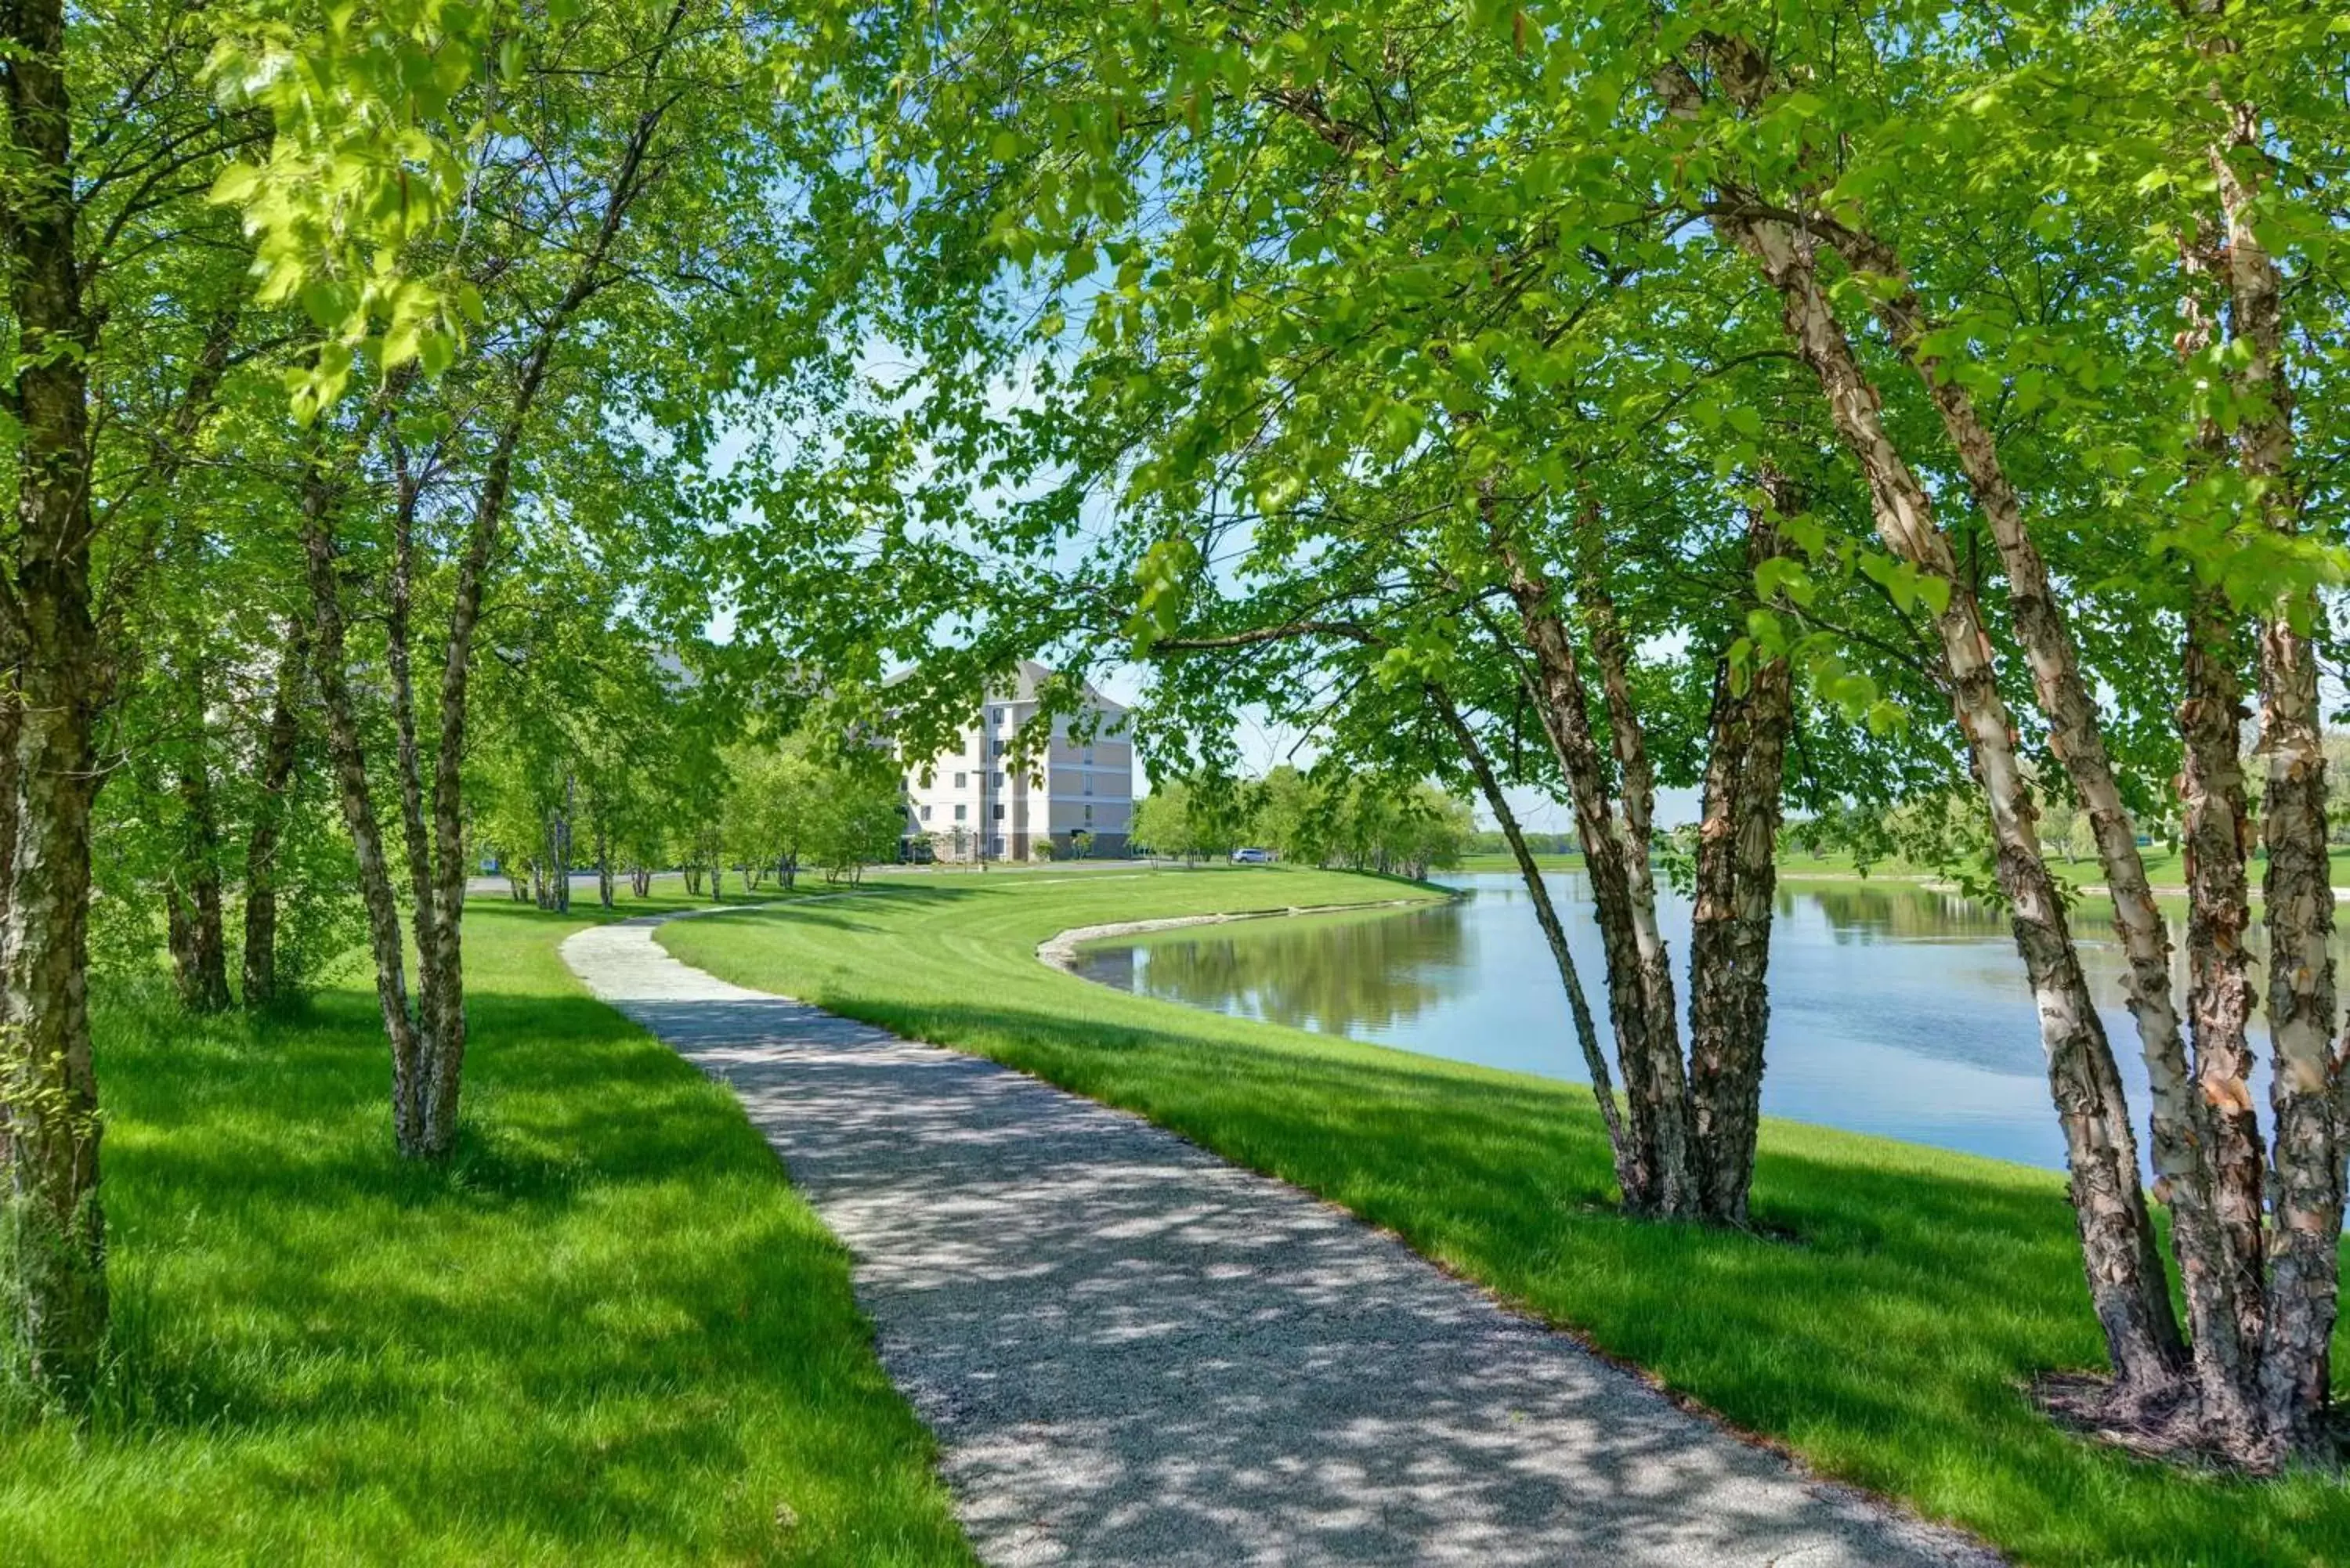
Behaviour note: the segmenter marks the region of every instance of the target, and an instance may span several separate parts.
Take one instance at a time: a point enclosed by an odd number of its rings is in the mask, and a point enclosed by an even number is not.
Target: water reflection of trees
[[[1818,909],[1839,941],[1902,940],[1949,940],[2008,935],[2009,923],[1997,910],[1959,894],[1912,885],[1878,887],[1858,882],[1833,886],[1814,884],[1778,893],[1778,914],[1793,917],[1805,903]]]
[[[1101,960],[1132,952],[1130,978],[1087,966],[1093,976],[1161,998],[1218,1010],[1239,1008],[1274,1022],[1336,1034],[1382,1031],[1410,1021],[1460,984],[1472,962],[1461,908],[1451,906],[1346,921],[1263,921],[1224,934],[1164,939],[1131,949],[1103,950]]]
[[[2009,937],[2012,930],[2004,915],[1992,907],[1956,893],[1909,884],[1804,884],[1778,891],[1778,915],[1791,918],[1807,906],[1819,910],[1837,941],[1937,940]],[[2110,929],[2110,913],[2100,898],[2073,909],[2072,923],[2085,940],[2084,955],[2093,969],[2104,967],[2103,943]],[[2168,907],[2164,910],[2183,983],[2184,909]],[[2265,935],[2256,916],[2244,941],[2255,961],[2265,955]],[[2333,947],[2338,961],[2350,961],[2350,919],[2339,924]]]

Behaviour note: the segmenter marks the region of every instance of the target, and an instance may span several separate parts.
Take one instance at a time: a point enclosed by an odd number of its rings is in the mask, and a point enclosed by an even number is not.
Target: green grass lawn
[[[1755,1195],[1758,1220],[1794,1241],[1628,1222],[1609,1210],[1610,1166],[1584,1088],[1346,1043],[1124,995],[1043,968],[1033,950],[1060,929],[1133,918],[1394,897],[1395,885],[1303,869],[1223,869],[1078,878],[937,876],[894,880],[869,898],[714,917],[664,929],[672,952],[737,981],[797,995],[909,1033],[972,1049],[1162,1123],[1244,1165],[1290,1179],[1399,1233],[1424,1253],[1638,1364],[1744,1428],[1783,1441],[1821,1469],[1972,1528],[2032,1564],[2339,1564],[2350,1561],[2350,1491],[2340,1478],[2305,1474],[2265,1484],[2179,1473],[2063,1436],[2035,1413],[2021,1390],[2034,1373],[2102,1360],[2060,1177],[2039,1170],[1786,1122],[1765,1122]]]
[[[1816,856],[1795,848],[1782,853],[1777,864],[1781,877],[1799,881],[1806,877],[1840,877],[1860,874],[1851,853],[1842,850]],[[2158,890],[2185,887],[2185,874],[2181,854],[2157,845],[2140,848],[2149,883]],[[2102,886],[2106,879],[2102,864],[2093,857],[2069,858],[2060,852],[2046,856],[2049,869],[2058,880],[2072,887]],[[1912,864],[1897,857],[1873,863],[1867,875],[1892,877],[1930,877],[1938,874],[1935,867]],[[2251,872],[2256,898],[2260,870],[2256,865]]]
[[[445,1172],[401,1166],[390,1148],[387,1051],[362,976],[280,1019],[194,1021],[118,997],[99,1012],[99,1066],[109,1118],[106,1182],[121,1356],[90,1429],[0,1419],[0,1562],[12,1568],[115,1564],[972,1564],[932,1469],[931,1440],[881,1374],[849,1291],[846,1256],[796,1195],[728,1093],[581,991],[555,953],[558,940],[596,916],[570,918],[477,900],[466,927],[473,1022],[463,1152]]]
[[[1508,853],[1477,854],[1465,855],[1456,868],[1443,875],[1502,872],[1514,873],[1519,869],[1515,858]],[[1580,853],[1570,854],[1538,854],[1534,857],[1538,866],[1544,869],[1580,870],[1585,863]]]

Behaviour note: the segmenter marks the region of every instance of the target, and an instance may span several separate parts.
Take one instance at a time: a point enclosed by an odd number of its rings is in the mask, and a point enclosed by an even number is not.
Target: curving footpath
[[[654,916],[578,932],[561,950],[588,987],[733,1088],[825,1220],[856,1255],[855,1282],[887,1369],[941,1440],[942,1470],[978,1554],[998,1568],[1582,1564],[1626,1568],[1996,1563],[1980,1546],[1803,1474],[1547,1329],[1510,1313],[1394,1241],[1292,1187],[1235,1168],[1167,1131],[1000,1066],[714,979],[657,946]]]

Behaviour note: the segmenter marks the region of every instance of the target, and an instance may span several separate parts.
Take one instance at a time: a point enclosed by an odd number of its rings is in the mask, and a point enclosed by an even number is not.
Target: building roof
[[[1033,659],[1023,659],[1018,662],[1009,686],[990,691],[986,700],[990,701],[1024,702],[1037,701],[1038,686],[1056,673],[1051,668]],[[1127,711],[1124,706],[1107,698],[1087,681],[1082,688],[1087,705],[1113,714],[1124,714]]]

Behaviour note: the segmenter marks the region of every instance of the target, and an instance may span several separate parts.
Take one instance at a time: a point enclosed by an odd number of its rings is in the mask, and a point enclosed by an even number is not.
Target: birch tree
[[[1991,51],[1960,23],[1912,62],[1891,53],[1829,54],[1824,37],[1723,8],[1665,39],[1656,93],[1670,121],[1695,130],[1691,202],[1781,297],[1786,337],[1815,375],[1834,427],[1869,482],[1879,534],[1907,562],[1949,587],[1942,646],[1999,849],[2000,878],[2040,1004],[2090,1280],[2114,1368],[2112,1385],[2061,1402],[2159,1445],[2211,1446],[2241,1463],[2268,1467],[2319,1440],[2342,1220],[2341,1095],[2314,648],[2326,556],[2308,551],[2274,243],[2303,237],[2293,265],[2324,268],[2334,243],[2323,222],[2296,221],[2272,145],[2292,145],[2314,171],[2338,165],[2344,143],[2338,101],[2308,94],[2339,56],[2309,19],[2258,24],[2247,52],[2227,17],[2158,11],[2124,15],[2094,35],[2044,23]],[[2106,432],[2137,497],[2168,519],[2150,600],[2181,606],[2183,690],[2178,740],[2190,857],[2189,1036],[2172,992],[2168,933],[2154,903],[2091,680],[2043,541],[2050,525],[2011,477],[2015,435],[1999,431],[1981,400],[2018,381],[2034,345],[1987,304],[1978,256],[1970,283],[1930,282],[1955,230],[2001,204],[1977,183],[1993,168],[2010,175],[2066,132],[2105,154],[2094,169],[2058,159],[2006,192],[2041,234],[2094,265],[2134,228],[2160,237],[2183,300],[2167,334],[2124,277],[2050,331],[2085,426]],[[2128,1106],[2033,828],[2033,815],[1979,589],[1963,576],[1923,471],[1950,462],[1999,554],[2009,618],[2054,761],[2086,810],[2130,964],[2129,1002],[2152,1085],[2151,1151],[2189,1309],[2182,1334],[2142,1193]],[[2247,1089],[2249,993],[2237,940],[2247,923],[2235,628],[2248,614],[2259,633],[2273,1062],[2272,1241],[2261,1220],[2262,1131]],[[1939,443],[1889,422],[1887,382],[1857,345],[1871,324],[1935,412]],[[2085,73],[2124,71],[2161,108],[2085,118],[2066,96]],[[1952,145],[1953,62],[1974,67],[1973,93],[2004,101]],[[1904,202],[1906,241],[1882,226],[1883,192],[1897,162],[1930,201]],[[2317,339],[2338,331],[2338,295],[2321,284],[2303,296],[2304,327]],[[2130,396],[2097,383],[2126,364]],[[2178,358],[2168,367],[2145,351],[2168,340]]]
[[[464,775],[474,661],[516,514],[560,492],[567,476],[549,457],[570,442],[652,443],[671,463],[693,465],[729,393],[776,380],[803,358],[793,310],[807,189],[793,182],[799,131],[778,93],[779,66],[808,38],[785,20],[681,1],[525,15],[419,3],[365,18],[337,11],[294,27],[266,20],[237,41],[222,79],[274,117],[271,155],[231,172],[218,192],[243,211],[263,262],[263,296],[301,304],[317,335],[296,376],[296,409],[310,429],[298,517],[314,630],[313,651],[345,819],[357,848],[381,1011],[391,1050],[393,1131],[403,1155],[442,1158],[457,1138],[465,1043],[462,929],[468,855]],[[392,738],[390,758],[369,753],[357,667],[378,659]],[[359,605],[379,611],[381,644],[359,645]],[[427,150],[416,192],[401,168],[412,146]],[[332,68],[335,112],[321,113],[317,72]],[[416,959],[412,987],[400,924],[404,902]],[[716,352],[727,328],[745,336]]]

